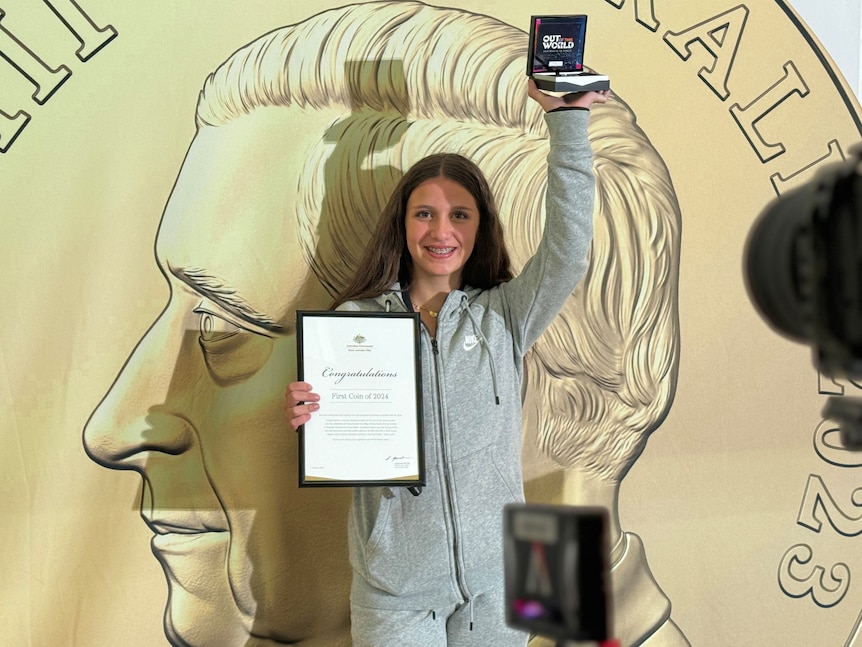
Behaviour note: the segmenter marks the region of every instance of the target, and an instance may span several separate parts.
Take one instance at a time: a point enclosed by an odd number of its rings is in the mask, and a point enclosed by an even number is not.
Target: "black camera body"
[[[830,377],[857,379],[862,377],[862,147],[856,145],[846,161],[825,167],[811,180],[775,200],[765,208],[749,234],[745,256],[745,273],[749,294],[762,316],[780,333],[796,341],[812,345],[814,365]],[[824,416],[837,420],[841,424],[842,442],[849,448],[862,449],[862,400],[854,398],[830,398]]]
[[[528,504],[509,504],[504,508],[506,621],[509,626],[561,641],[607,641],[611,633],[611,594],[608,539],[609,515],[605,508]]]

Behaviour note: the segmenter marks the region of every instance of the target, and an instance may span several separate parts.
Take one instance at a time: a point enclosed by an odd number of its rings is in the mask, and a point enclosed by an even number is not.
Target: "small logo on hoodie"
[[[477,335],[467,335],[464,340],[463,347],[465,351],[470,351],[479,344],[479,339]]]

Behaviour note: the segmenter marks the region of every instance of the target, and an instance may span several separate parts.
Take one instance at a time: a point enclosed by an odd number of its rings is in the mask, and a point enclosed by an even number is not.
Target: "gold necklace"
[[[431,318],[437,318],[440,311],[437,311],[422,307],[418,305],[414,304],[414,308],[416,312],[423,311],[427,312]]]

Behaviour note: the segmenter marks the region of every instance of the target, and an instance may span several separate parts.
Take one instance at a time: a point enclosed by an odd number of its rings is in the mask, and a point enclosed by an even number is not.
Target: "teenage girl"
[[[608,92],[587,92],[560,97],[543,93],[529,80],[529,96],[543,108],[550,137],[545,221],[542,241],[519,275],[513,279],[500,220],[486,179],[474,163],[457,154],[436,154],[419,161],[404,174],[385,208],[352,283],[336,299],[332,308],[349,311],[418,312],[422,323],[421,348],[426,474],[427,484],[417,496],[404,488],[356,487],[348,525],[350,561],[352,565],[351,626],[354,647],[524,647],[528,636],[505,625],[504,602],[502,510],[506,503],[524,501],[520,467],[522,357],[556,315],[585,272],[591,239],[594,190],[591,150],[587,134],[590,105],[607,101]],[[296,430],[320,409],[319,396],[308,382],[294,382],[287,387],[285,410],[291,426]]]

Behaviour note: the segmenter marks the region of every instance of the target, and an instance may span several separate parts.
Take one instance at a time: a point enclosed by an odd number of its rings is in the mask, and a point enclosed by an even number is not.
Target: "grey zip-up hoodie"
[[[435,610],[470,601],[473,596],[503,589],[502,509],[506,503],[523,501],[521,470],[521,387],[523,355],[554,318],[587,269],[587,251],[591,242],[594,187],[591,150],[587,136],[588,110],[570,110],[544,115],[550,135],[546,213],[542,242],[516,279],[486,291],[469,287],[451,292],[438,314],[436,340],[422,327],[421,350],[425,452],[427,485],[417,497],[404,488],[356,487],[349,522],[350,560],[354,570],[352,601],[361,606],[385,609]],[[344,303],[340,310],[406,311],[398,284],[378,298]]]

